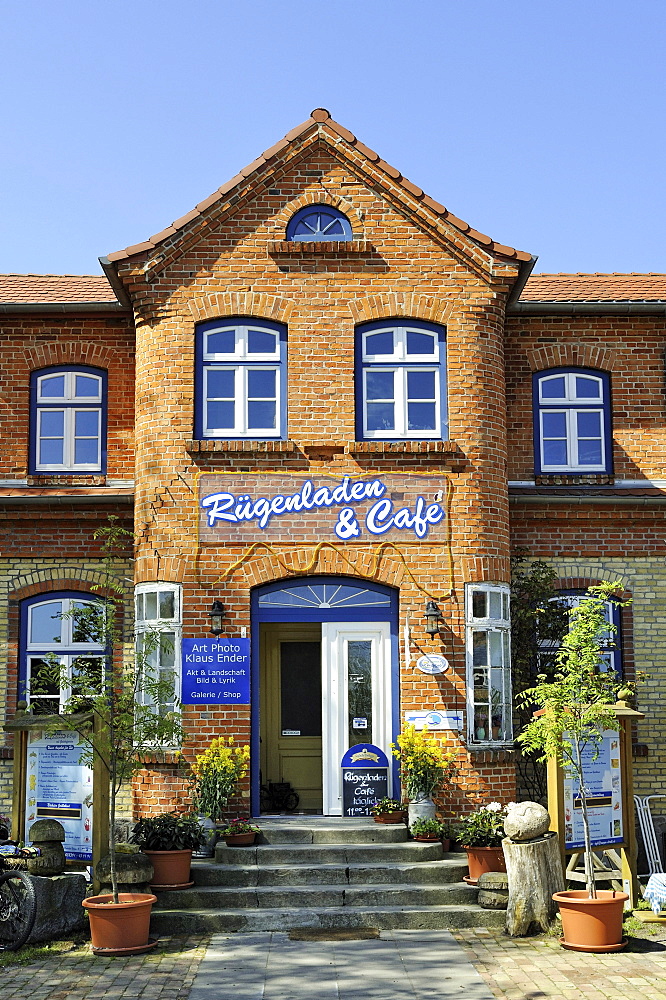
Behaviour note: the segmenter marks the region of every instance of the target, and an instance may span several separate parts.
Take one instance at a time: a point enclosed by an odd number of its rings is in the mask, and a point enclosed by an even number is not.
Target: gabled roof
[[[437,218],[444,220],[488,253],[510,259],[523,264],[532,261],[532,255],[496,242],[447,210],[443,205],[426,195],[422,189],[402,176],[399,170],[385,161],[374,151],[360,142],[352,132],[333,120],[326,109],[317,108],[305,122],[291,131],[192,210],[146,241],[113,253],[102,259],[103,266],[124,260],[137,254],[153,250],[173,237],[217,203],[232,196],[235,188],[245,183],[275,159],[286,149],[316,132],[335,149],[344,148],[345,143],[367,160],[369,165],[384,173],[393,185],[400,187],[411,200],[415,199]]]
[[[61,275],[7,274],[0,276],[0,302],[7,304],[45,304],[102,303],[117,304],[117,299],[105,275]]]
[[[587,302],[591,303],[620,302],[666,302],[666,274],[654,273],[625,273],[556,273],[552,274],[531,274],[520,297],[520,302]]]

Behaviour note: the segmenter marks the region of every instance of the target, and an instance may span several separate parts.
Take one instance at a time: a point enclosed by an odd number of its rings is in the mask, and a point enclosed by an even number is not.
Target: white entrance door
[[[322,624],[322,735],[323,811],[325,815],[342,815],[341,757],[349,747],[361,743],[372,743],[384,750],[391,761],[391,668],[389,623],[352,623],[333,622]],[[389,770],[389,789],[391,785],[391,770]]]

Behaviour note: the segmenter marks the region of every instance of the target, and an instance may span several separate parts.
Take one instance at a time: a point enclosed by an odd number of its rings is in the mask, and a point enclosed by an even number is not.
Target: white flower
[[[488,811],[494,812],[498,812],[502,811],[503,807],[501,803],[497,802],[491,802],[486,805],[485,808]]]

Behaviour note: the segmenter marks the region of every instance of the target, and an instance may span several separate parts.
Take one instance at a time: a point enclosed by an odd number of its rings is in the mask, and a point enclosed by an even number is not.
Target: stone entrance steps
[[[444,855],[440,846],[409,841],[406,826],[384,826],[368,820],[337,820],[323,817],[291,818],[280,821],[260,821],[262,833],[258,846],[241,848],[216,847],[215,863],[195,861],[192,868],[193,888],[159,894],[150,925],[153,933],[280,930],[305,927],[340,928],[374,927],[381,929],[446,929],[469,926],[502,926],[505,914],[476,906],[476,891],[461,881],[468,868],[463,854]]]

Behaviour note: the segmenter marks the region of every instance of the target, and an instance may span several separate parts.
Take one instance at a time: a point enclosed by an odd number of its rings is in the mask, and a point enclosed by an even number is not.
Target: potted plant
[[[404,808],[400,801],[389,797],[383,797],[377,800],[370,809],[370,813],[375,823],[394,824],[403,822],[405,813]]]
[[[134,826],[130,841],[138,845],[142,852],[149,857],[153,866],[153,879],[150,886],[153,890],[186,888],[191,885],[190,879],[191,853],[204,843],[204,835],[196,815],[177,815],[173,813],[165,813],[142,819]]]
[[[455,839],[457,832],[454,819],[451,817],[446,817],[441,823],[440,838],[442,843],[443,851],[447,852],[451,850],[451,844]]]
[[[569,611],[570,627],[556,655],[556,673],[551,680],[540,674],[535,686],[525,691],[520,701],[538,708],[518,739],[524,752],[540,754],[539,760],[556,759],[565,771],[578,782],[583,829],[586,890],[559,891],[552,896],[559,905],[563,928],[563,945],[577,950],[612,951],[622,947],[622,924],[623,908],[629,894],[612,890],[598,890],[595,885],[590,824],[587,805],[588,790],[587,770],[598,756],[604,732],[617,728],[617,719],[614,707],[619,690],[628,686],[610,670],[604,669],[603,658],[609,633],[616,631],[606,618],[606,602],[615,598],[622,585],[618,583],[607,583],[589,588],[586,598]]]
[[[192,768],[194,778],[193,805],[195,811],[217,823],[221,821],[229,799],[234,795],[240,782],[247,774],[250,756],[249,745],[236,746],[233,736],[215,738],[204,752],[196,756]]]
[[[397,739],[397,744],[391,744],[392,753],[400,762],[401,779],[409,800],[409,827],[418,818],[435,818],[435,807],[432,796],[439,787],[450,781],[455,771],[456,752],[443,750],[435,737],[430,735],[427,726],[418,732],[413,724],[407,724]]]
[[[410,829],[411,834],[414,840],[433,843],[440,841],[442,833],[442,823],[435,819],[422,818],[414,821]]]
[[[238,846],[248,846],[254,844],[256,837],[259,832],[259,827],[255,825],[250,821],[246,819],[239,817],[232,820],[220,830],[221,835],[229,847]]]
[[[152,893],[119,893],[116,863],[116,811],[119,791],[143,768],[145,756],[158,750],[168,750],[180,745],[183,733],[178,712],[162,708],[174,703],[175,676],[163,672],[157,677],[150,666],[161,640],[160,633],[143,633],[138,642],[118,564],[133,536],[111,517],[108,525],[95,531],[95,538],[102,538],[103,583],[92,587],[98,594],[97,599],[66,613],[75,620],[77,631],[109,650],[102,669],[91,669],[90,658],[83,655],[79,666],[76,661],[71,667],[77,683],[74,687],[56,656],[47,657],[32,689],[37,693],[55,685],[72,691],[62,714],[44,717],[44,729],[48,734],[64,730],[78,734],[81,749],[80,761],[91,767],[96,759],[108,775],[110,799],[109,855],[112,892],[88,898],[82,902],[89,913],[93,952],[97,954],[135,953],[153,946],[156,941],[149,941],[150,913],[156,898]]]
[[[460,816],[456,823],[455,838],[467,853],[469,872],[468,882],[475,884],[482,873],[489,872],[507,871],[501,843],[504,836],[504,821],[506,817],[506,807],[498,802],[489,802],[470,813]]]

